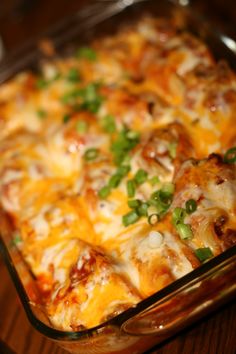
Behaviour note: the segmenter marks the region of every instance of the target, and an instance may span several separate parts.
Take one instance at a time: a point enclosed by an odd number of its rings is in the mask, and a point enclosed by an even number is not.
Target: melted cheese
[[[236,139],[234,127],[236,103],[236,75],[223,63],[215,63],[208,48],[199,40],[184,31],[179,31],[174,22],[147,17],[111,36],[104,37],[90,44],[96,59],[69,57],[42,64],[41,76],[27,72],[18,75],[0,87],[0,205],[12,218],[15,228],[20,234],[22,239],[19,248],[36,278],[49,318],[55,327],[65,330],[77,330],[94,326],[126,309],[197,267],[200,263],[194,252],[197,248],[209,247],[215,256],[229,246],[236,228],[236,174],[234,165],[225,165],[220,157],[207,157],[211,153],[224,153]],[[175,190],[170,208],[155,226],[149,225],[147,217],[141,216],[136,223],[125,226],[121,218],[132,210],[128,205],[127,182],[134,179],[140,168],[148,173],[147,180],[135,185],[135,199],[145,202],[149,200],[154,192],[161,190],[168,183],[175,183]],[[193,198],[197,204],[197,210],[186,216],[184,222],[190,225],[194,236],[188,240],[182,240],[171,220],[175,207],[185,208],[185,202]],[[130,170],[111,189],[107,198],[98,197],[101,189],[111,184],[111,178],[119,172],[115,159],[120,154],[129,161]],[[125,139],[116,145],[125,126],[138,140],[131,148]],[[152,180],[157,177],[159,181],[153,185]],[[112,126],[106,126],[106,121],[110,122]]]

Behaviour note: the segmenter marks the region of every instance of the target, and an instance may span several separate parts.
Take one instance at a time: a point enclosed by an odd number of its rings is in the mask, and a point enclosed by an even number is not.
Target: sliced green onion
[[[125,158],[125,152],[123,151],[119,151],[121,152],[116,152],[114,155],[114,163],[119,166],[119,165],[123,164],[123,162]]]
[[[163,196],[168,197],[173,195],[175,188],[174,184],[172,183],[165,183],[162,187],[160,191],[162,195]]]
[[[132,196],[133,198],[135,194],[136,184],[134,180],[131,180],[127,181],[127,191],[128,197],[132,198]]]
[[[101,120],[101,125],[104,130],[108,133],[114,133],[116,131],[116,127],[115,120],[114,116],[110,115],[108,115],[104,117]]]
[[[161,190],[155,191],[157,192],[152,193],[151,197],[148,202],[151,204],[149,205],[155,206],[158,213],[159,214],[165,214],[169,208],[171,204],[173,196],[172,191],[173,193],[173,184],[169,183],[167,183]]]
[[[102,103],[103,99],[103,97],[99,95],[98,90],[100,86],[100,84],[96,83],[89,83],[84,89],[80,91],[80,95],[83,100],[80,107],[82,109],[90,111],[92,113],[97,113]]]
[[[191,214],[196,211],[197,207],[197,204],[195,200],[193,199],[188,199],[190,200],[186,201],[185,205],[186,211],[189,214]]]
[[[223,159],[224,162],[230,164],[232,164],[236,162],[236,147],[233,147],[228,150],[227,151],[224,156]]]
[[[81,89],[76,88],[65,93],[61,98],[61,102],[65,104],[70,104],[70,105],[74,104],[74,108],[75,107],[79,110],[86,110],[92,113],[97,113],[102,103],[103,99],[103,97],[99,95],[98,90],[101,84],[97,83],[90,83],[85,87]]]
[[[135,223],[136,222],[140,219],[140,215],[138,215],[138,213],[134,210],[131,211],[123,216],[122,219],[123,225],[127,227],[128,226]]]
[[[159,191],[152,193],[151,197],[148,201],[148,202],[151,206],[155,207],[157,212],[160,213],[165,213],[165,211],[169,208],[169,204],[163,203],[160,197],[160,191]]]
[[[208,259],[214,256],[213,255],[213,254],[210,248],[208,247],[204,247],[206,248],[200,248],[195,250],[194,252],[197,257],[201,263],[202,262],[203,262]]]
[[[36,87],[39,89],[43,89],[47,88],[49,84],[50,84],[61,77],[61,76],[59,72],[56,72],[54,76],[48,79],[42,77],[37,80],[36,83]]]
[[[144,202],[137,208],[138,215],[139,214],[141,216],[147,216],[148,214],[148,210],[149,204]]]
[[[81,91],[82,90],[75,89],[73,90],[71,90],[65,93],[61,98],[61,102],[65,104],[70,104],[74,103],[79,96]]]
[[[96,82],[94,83],[90,83],[80,91],[81,98],[82,96],[86,101],[91,102],[97,99],[98,94],[98,90],[100,86],[100,84]]]
[[[98,99],[98,100],[90,102],[86,102],[82,103],[80,107],[82,110],[86,110],[90,112],[95,114],[96,113],[97,113],[101,105],[102,100]]]
[[[77,69],[75,68],[71,68],[68,73],[66,79],[70,82],[75,83],[80,81],[80,75]]]
[[[111,149],[114,154],[116,154],[125,153],[125,152],[130,150],[130,145],[129,141],[128,141],[123,133],[124,132],[120,132],[117,138],[112,144]]]
[[[39,78],[36,82],[36,87],[39,89],[43,89],[47,88],[48,84],[49,84],[48,80],[47,80],[43,78]]]
[[[147,181],[153,186],[157,184],[161,182],[160,181],[159,177],[155,176],[151,178]]]
[[[158,214],[156,213],[149,215],[148,218],[148,223],[153,226],[154,225],[158,222],[159,222],[160,218]]]
[[[111,191],[109,186],[105,186],[101,188],[98,192],[99,197],[102,199],[108,198],[106,197],[110,194],[110,190]]]
[[[134,177],[135,182],[139,185],[143,183],[147,180],[148,173],[144,170],[143,169],[139,169],[136,173]]]
[[[49,83],[53,83],[52,82],[57,80],[61,78],[61,73],[60,72],[56,72],[53,77],[49,80]]]
[[[83,134],[81,133],[86,133],[88,129],[88,123],[85,121],[81,121],[83,120],[79,121],[76,124],[76,130],[77,132]]]
[[[174,143],[170,143],[168,146],[168,149],[170,157],[173,159],[177,158],[176,157],[177,142],[176,144],[176,142],[172,142]]]
[[[190,225],[188,224],[180,223],[176,225],[177,232],[179,233],[181,239],[185,240],[186,239],[191,239],[193,237],[193,233]]]
[[[117,173],[121,175],[123,177],[127,175],[130,171],[131,169],[130,165],[124,165],[120,166],[117,170]]]
[[[90,61],[95,61],[97,59],[97,55],[95,51],[93,51],[95,50],[89,47],[82,47],[80,48],[79,48],[76,54],[77,59],[78,58],[82,58],[87,59]]]
[[[131,160],[131,156],[127,154],[127,155],[124,156],[122,161],[122,165],[127,166],[125,165],[129,165]]]
[[[154,192],[153,192],[149,201],[150,205],[152,205],[156,207],[160,203],[159,192],[160,191],[156,191]]]
[[[123,130],[118,133],[117,139],[113,142],[111,146],[111,150],[114,155],[114,161],[116,165],[124,164],[124,161],[127,159],[128,153],[131,150],[138,144],[140,135],[138,132],[130,131],[126,129],[128,128],[124,128]]]
[[[148,210],[148,216],[150,216],[152,214],[156,214],[157,212],[157,208],[153,205],[150,204],[150,201],[147,201],[148,205],[149,205]]]
[[[135,199],[131,200],[128,200],[128,206],[133,209],[134,209],[138,208],[141,204],[142,203],[141,200]]]
[[[163,208],[167,208],[167,210],[170,206],[173,198],[173,195],[172,194],[168,194],[168,195],[162,192],[162,190],[160,190],[159,193],[159,197],[160,203],[158,204],[161,204]]]
[[[118,168],[116,173],[112,176],[111,177],[109,181],[109,186],[112,188],[116,188],[120,183],[123,177],[127,175],[130,170],[131,169],[129,165],[125,165],[127,166],[121,166]]]
[[[140,133],[136,131],[131,131],[131,130],[127,132],[127,138],[130,140],[136,140],[140,138]]]
[[[109,181],[109,186],[112,188],[116,188],[120,183],[122,179],[122,176],[119,174],[117,173],[112,176],[111,177]]]
[[[41,119],[42,119],[46,118],[47,114],[48,113],[44,110],[42,109],[38,109],[40,110],[36,110],[38,111],[36,112],[38,117]]]
[[[12,245],[16,245],[22,242],[22,240],[20,234],[16,233],[13,235],[13,238],[11,242]]]
[[[99,150],[96,148],[90,148],[86,150],[84,156],[85,160],[90,161],[92,161],[96,159],[99,153]]]
[[[174,226],[175,225],[179,224],[184,222],[184,219],[186,215],[186,213],[185,209],[184,209],[180,207],[176,207],[173,211],[172,218]]]
[[[65,114],[63,117],[63,123],[66,123],[70,120],[71,116],[69,114]]]

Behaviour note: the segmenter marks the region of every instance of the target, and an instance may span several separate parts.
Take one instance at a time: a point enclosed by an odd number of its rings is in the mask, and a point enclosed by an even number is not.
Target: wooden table
[[[236,354],[236,303],[231,302],[216,312],[180,334],[149,352],[149,354],[229,354]],[[2,261],[0,259],[0,338],[17,354],[66,354],[66,352],[34,330],[26,316],[9,275]],[[10,354],[6,349],[2,349],[0,344],[0,354]]]

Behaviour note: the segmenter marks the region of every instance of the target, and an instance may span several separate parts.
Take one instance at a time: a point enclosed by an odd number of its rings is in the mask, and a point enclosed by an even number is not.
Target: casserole
[[[99,352],[108,352],[126,350],[129,352],[137,352],[137,346],[141,352],[154,342],[164,338],[172,333],[170,332],[182,324],[183,315],[182,310],[185,314],[190,312],[188,319],[195,317],[203,310],[206,300],[208,305],[215,304],[221,299],[222,295],[230,295],[234,288],[234,255],[235,249],[233,248],[212,260],[195,271],[191,273],[191,277],[186,276],[178,281],[167,287],[158,293],[141,302],[136,307],[134,307],[95,329],[77,332],[63,332],[47,327],[47,334],[55,339],[58,337],[69,339],[81,338],[80,342],[67,343],[62,341],[63,346],[68,348],[73,352],[88,352],[97,350]],[[28,292],[35,314],[37,311],[37,318],[47,322],[47,318],[39,306],[34,305],[34,299],[37,295],[37,286],[34,291],[34,284],[20,259],[14,257],[21,257],[13,246],[11,254],[21,275],[21,279],[26,282],[24,287]],[[11,233],[11,223],[7,223],[6,217],[2,215],[2,219],[6,222],[2,227],[2,234],[6,239]],[[143,334],[149,335],[159,333],[158,338],[152,338],[144,339],[132,335]],[[206,295],[205,286],[209,287],[212,283],[212,278],[218,287],[211,286],[213,293],[209,294],[209,299]],[[166,316],[162,319],[161,315],[164,311],[166,307],[170,308],[168,317],[169,323],[165,324]],[[29,307],[26,306],[30,318],[34,320],[41,329],[45,327],[32,317],[32,313]],[[181,306],[183,301],[188,303],[187,308]],[[93,334],[97,334],[88,340],[84,338]],[[156,307],[158,299],[160,299],[160,308]],[[198,300],[202,298],[203,292],[205,298],[203,302]],[[173,5],[164,5],[166,12],[168,7]],[[117,325],[121,325],[122,333],[119,329]],[[229,284],[224,280],[229,279]],[[127,335],[121,335],[124,331]],[[4,256],[7,258],[7,251]],[[12,268],[10,272],[15,272]],[[201,282],[201,286],[196,285]],[[18,289],[23,289],[20,285]],[[192,295],[187,295],[189,291]],[[180,306],[175,306],[180,302]],[[91,343],[93,343],[93,347],[91,349]],[[223,272],[218,271],[222,268]],[[162,298],[163,294],[167,297]],[[197,300],[200,302],[196,305]],[[131,318],[128,316],[135,316]],[[186,317],[185,324],[187,324]]]

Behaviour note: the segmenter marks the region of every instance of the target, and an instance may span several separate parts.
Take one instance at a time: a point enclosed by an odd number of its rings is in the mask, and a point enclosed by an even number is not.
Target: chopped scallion
[[[161,182],[160,181],[159,177],[155,176],[151,178],[147,181],[153,186],[157,184]]]
[[[36,82],[36,87],[39,89],[43,89],[47,88],[49,84],[53,83],[53,82],[61,77],[60,73],[58,72],[56,72],[52,77],[47,79],[43,77],[39,78]]]
[[[127,175],[131,169],[130,165],[122,165],[117,169],[117,173],[121,175],[123,177]]]
[[[11,245],[15,245],[15,246],[22,242],[22,240],[20,234],[16,233],[13,235],[13,238],[11,242]]]
[[[45,79],[43,78],[39,78],[36,82],[36,87],[39,89],[44,89],[48,86],[49,82]]]
[[[80,75],[77,69],[75,68],[71,68],[68,73],[66,77],[66,79],[70,82],[75,83],[80,81]]]
[[[66,123],[70,120],[71,116],[69,114],[65,114],[63,117],[63,123]]]
[[[166,189],[162,189],[155,192],[151,195],[151,197],[148,202],[157,209],[157,213],[162,215],[166,213],[169,208],[171,204],[173,195],[171,194],[169,189],[168,188]]]
[[[136,222],[140,219],[140,215],[134,210],[131,211],[123,216],[122,219],[123,225],[127,227],[128,226],[135,223]]]
[[[36,113],[37,113],[37,116],[41,119],[42,119],[46,118],[47,114],[47,112],[43,109],[38,109]]]
[[[139,139],[140,135],[140,134],[139,132],[130,130],[130,131],[127,132],[127,138],[130,140],[135,140]]]
[[[186,239],[191,239],[193,237],[193,233],[190,225],[188,224],[180,223],[176,225],[176,228],[179,234],[181,239],[185,240]]]
[[[184,220],[186,213],[184,209],[180,207],[176,207],[173,211],[172,218],[174,226],[175,225],[177,225],[184,222]]]
[[[127,154],[127,155],[124,156],[122,161],[122,165],[127,166],[125,165],[129,165],[131,160],[131,156]]]
[[[102,199],[108,198],[107,197],[110,193],[110,188],[109,186],[105,186],[101,188],[98,192],[99,197]]]
[[[103,97],[99,95],[98,90],[100,86],[100,84],[96,83],[89,83],[84,89],[80,91],[80,94],[81,98],[83,101],[81,104],[81,109],[83,109],[91,112],[92,113],[97,113],[102,103],[103,99]]]
[[[61,102],[65,104],[70,104],[74,103],[79,96],[81,91],[77,89],[73,89],[75,90],[71,90],[65,93],[61,98]]]
[[[90,61],[95,61],[97,59],[97,55],[94,49],[93,49],[89,47],[83,47],[79,48],[76,54],[77,59],[78,58],[82,58],[87,59]]]
[[[85,87],[81,89],[76,88],[72,90],[65,93],[61,98],[62,103],[66,104],[73,105],[78,108],[76,109],[78,110],[86,110],[92,113],[97,113],[102,103],[103,99],[103,97],[99,95],[98,90],[100,86],[98,83],[90,83]]]
[[[148,203],[143,202],[137,209],[138,214],[141,216],[147,216],[148,212],[148,207],[149,207]]]
[[[177,144],[176,142],[173,142],[169,144],[168,147],[169,154],[172,159],[175,159],[176,158],[176,154]]]
[[[122,176],[119,174],[117,173],[112,176],[111,177],[109,181],[109,186],[112,188],[116,188],[120,183],[122,179]]]
[[[112,143],[111,150],[113,152],[114,156],[114,161],[116,165],[124,164],[124,160],[126,160],[128,156],[128,152],[134,148],[138,143],[140,134],[137,132],[128,130],[125,128],[121,131],[120,131],[118,135],[116,140]]]
[[[212,257],[213,257],[213,254],[210,248],[208,247],[204,247],[206,248],[199,248],[194,251],[195,255],[196,255],[200,262],[203,262]]]
[[[81,120],[77,122],[76,127],[77,132],[82,134],[87,132],[88,128],[88,123],[85,121]]]
[[[228,150],[227,151],[224,156],[223,159],[224,162],[230,164],[232,164],[236,162],[236,147],[233,147]]]
[[[185,204],[186,212],[189,214],[191,214],[196,211],[197,207],[197,204],[195,200],[193,199],[189,199]]]
[[[161,194],[167,197],[172,196],[174,192],[175,188],[174,184],[172,183],[166,183],[162,186],[161,190]]]
[[[128,197],[133,198],[135,194],[136,184],[134,180],[131,180],[127,181],[127,191]]]
[[[160,220],[159,215],[156,213],[149,215],[148,218],[148,223],[153,226],[154,225]]]
[[[135,182],[139,185],[143,183],[147,180],[148,173],[144,170],[143,169],[139,169],[136,173],[134,177]]]
[[[96,159],[98,157],[99,151],[97,148],[90,148],[86,150],[84,154],[84,157],[86,161],[92,161]]]
[[[101,119],[101,125],[104,130],[108,133],[114,133],[116,130],[116,126],[114,116],[111,115],[107,115]]]
[[[134,200],[128,200],[128,206],[133,209],[134,209],[138,208],[141,204],[141,201],[137,199],[132,199]]]

